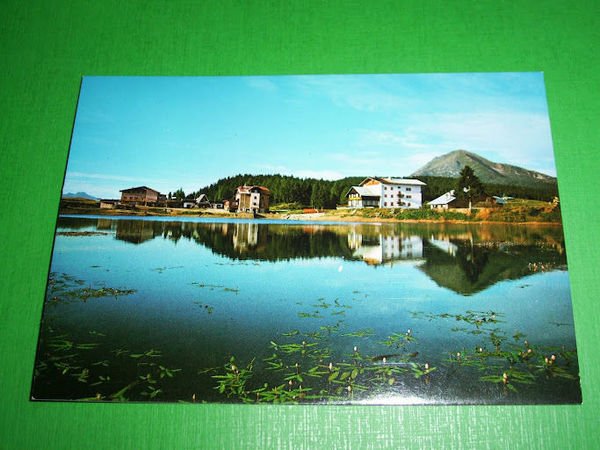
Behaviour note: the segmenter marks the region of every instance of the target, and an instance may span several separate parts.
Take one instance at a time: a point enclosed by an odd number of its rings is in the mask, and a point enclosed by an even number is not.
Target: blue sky
[[[366,75],[244,77],[87,77],[83,79],[63,193],[83,191],[102,198],[118,198],[121,189],[145,184],[166,194],[181,187],[187,192],[198,189],[223,177],[240,173],[267,174],[277,173],[306,177],[333,179],[349,176],[408,176],[434,157],[458,149],[470,150],[493,161],[512,164],[555,176],[553,152],[542,73],[497,73],[491,74]]]

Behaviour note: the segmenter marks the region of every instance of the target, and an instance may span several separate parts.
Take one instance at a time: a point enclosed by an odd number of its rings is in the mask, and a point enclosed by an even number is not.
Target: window
[[[411,187],[407,187],[406,190],[407,191],[411,191],[412,190]]]
[[[406,198],[412,198],[412,196],[410,195],[406,195]]]
[[[384,206],[387,206],[387,202],[384,202]]]

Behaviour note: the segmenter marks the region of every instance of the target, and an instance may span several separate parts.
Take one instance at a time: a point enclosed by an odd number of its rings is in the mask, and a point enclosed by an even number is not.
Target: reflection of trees
[[[57,228],[65,228],[71,230],[79,230],[85,228],[92,228],[96,229],[96,220],[87,218],[81,218],[61,217],[59,216],[57,223]]]
[[[488,255],[489,251],[485,248],[475,247],[471,241],[467,241],[458,246],[458,249],[456,253],[456,257],[467,278],[471,284],[475,284],[486,266],[488,261]]]
[[[116,239],[136,244],[141,244],[158,237],[175,242],[186,239],[211,249],[214,253],[234,259],[271,261],[331,257],[363,261],[370,265],[387,264],[402,260],[411,261],[439,285],[466,295],[480,291],[502,280],[517,279],[530,274],[529,263],[541,263],[550,268],[567,265],[561,227],[528,227],[511,225],[425,224],[339,224],[331,225],[299,223],[280,224],[264,222],[191,222],[183,221],[70,218],[60,218],[58,224],[60,229],[114,229]]]

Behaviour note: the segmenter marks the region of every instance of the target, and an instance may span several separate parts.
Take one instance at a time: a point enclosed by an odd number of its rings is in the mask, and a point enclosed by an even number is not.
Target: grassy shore
[[[442,222],[489,222],[512,223],[561,223],[561,215],[559,206],[550,203],[532,200],[522,200],[518,199],[510,202],[503,206],[477,205],[470,211],[466,208],[452,208],[448,210],[432,210],[428,208],[399,210],[385,209],[337,210],[334,215],[344,218],[353,218],[375,220]]]
[[[490,222],[507,223],[548,223],[561,224],[560,208],[556,205],[546,202],[516,199],[503,206],[476,205],[469,214],[468,209],[453,209],[439,211],[426,208],[406,210],[396,209],[381,209],[377,208],[326,210],[318,212],[304,213],[300,210],[280,211],[261,214],[261,217],[269,219],[353,222],[465,222],[484,223]],[[98,207],[98,202],[90,201],[68,201],[62,200],[60,210],[61,214],[122,216],[204,217],[225,218],[253,218],[252,214],[228,212],[222,209],[192,209],[139,206],[131,209],[103,209]]]

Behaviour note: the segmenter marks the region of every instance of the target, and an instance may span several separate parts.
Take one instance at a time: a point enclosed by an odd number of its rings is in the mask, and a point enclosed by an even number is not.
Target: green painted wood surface
[[[496,1],[449,2],[444,1],[344,2],[159,1],[25,2],[3,1],[0,19],[0,226],[0,448],[394,448],[598,448],[600,362],[595,348],[600,340],[600,314],[598,262],[600,135],[600,3],[593,1],[566,2]],[[152,75],[457,72],[472,71],[540,71],[545,72],[569,260],[584,402],[582,406],[456,407],[358,407],[101,404],[30,403],[28,397],[54,225],[81,75]]]

